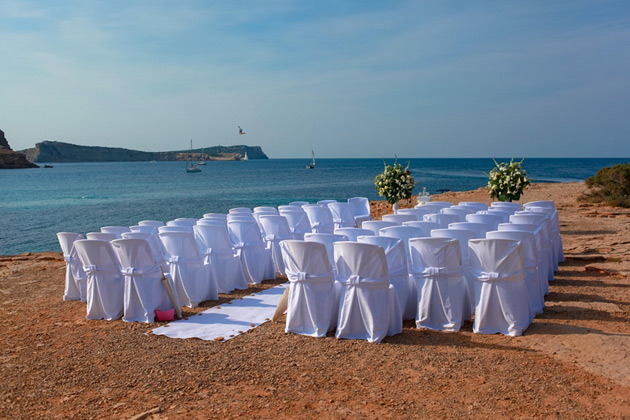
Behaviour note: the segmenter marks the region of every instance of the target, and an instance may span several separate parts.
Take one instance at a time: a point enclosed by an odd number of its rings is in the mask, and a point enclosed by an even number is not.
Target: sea
[[[83,233],[97,231],[103,226],[116,225],[129,226],[146,219],[167,221],[180,217],[201,218],[204,213],[214,212],[225,213],[233,207],[275,206],[295,201],[315,202],[324,199],[345,200],[350,197],[363,196],[373,200],[380,199],[374,187],[373,178],[383,170],[384,161],[380,159],[318,159],[315,169],[305,169],[308,159],[271,159],[240,161],[209,161],[200,173],[186,173],[186,162],[134,162],[56,163],[48,169],[0,170],[0,255],[12,255],[28,252],[61,251],[55,233],[65,231]],[[411,159],[399,158],[397,162],[408,165],[417,183],[413,193],[420,194],[425,187],[430,194],[443,189],[454,191],[472,190],[487,185],[487,173],[495,166],[492,158],[432,159]],[[528,158],[522,164],[534,182],[582,182],[603,167],[630,162],[629,158]]]

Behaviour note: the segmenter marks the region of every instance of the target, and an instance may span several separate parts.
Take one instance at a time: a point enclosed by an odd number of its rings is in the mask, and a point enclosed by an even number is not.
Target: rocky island
[[[156,152],[148,152],[122,148],[77,145],[68,143],[53,141],[44,141],[36,144],[34,148],[27,149],[22,151],[30,162],[104,162],[127,161],[174,161],[191,159],[192,160],[222,160],[269,159],[260,146],[235,145],[231,146],[216,146],[187,150]]]
[[[0,169],[12,169],[35,168],[39,166],[29,161],[25,155],[25,154],[18,152],[12,150],[5,136],[5,133],[0,129]]]

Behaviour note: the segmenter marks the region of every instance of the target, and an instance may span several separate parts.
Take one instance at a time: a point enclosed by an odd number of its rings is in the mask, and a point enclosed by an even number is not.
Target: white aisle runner
[[[163,335],[172,338],[199,338],[205,340],[225,341],[258,326],[271,319],[288,283],[286,283],[240,299],[233,299],[230,304],[226,303],[209,309],[196,315],[191,316],[186,319],[178,320],[152,330],[152,334]]]

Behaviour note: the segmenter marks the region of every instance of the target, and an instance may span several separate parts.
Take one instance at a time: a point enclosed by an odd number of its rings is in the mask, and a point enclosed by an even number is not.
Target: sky
[[[153,151],[187,149],[192,138],[195,147],[239,144],[260,145],[270,158],[310,157],[312,148],[318,157],[564,157],[607,157],[630,156],[630,4],[627,0],[429,1],[324,0],[320,1],[66,0],[58,1],[0,0],[0,126],[15,151],[45,140]],[[239,137],[238,124],[247,133]]]

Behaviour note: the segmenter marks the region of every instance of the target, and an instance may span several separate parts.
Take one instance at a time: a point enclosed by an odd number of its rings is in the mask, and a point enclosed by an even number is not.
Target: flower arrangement
[[[509,201],[518,200],[526,188],[530,185],[530,181],[525,170],[521,167],[524,159],[519,162],[515,162],[513,157],[509,163],[505,162],[498,163],[494,158],[495,167],[489,172],[489,181],[487,187],[492,198],[496,198],[500,201]]]
[[[401,199],[410,199],[416,182],[409,172],[409,163],[403,168],[402,164],[397,163],[397,157],[395,162],[392,167],[384,162],[384,171],[375,177],[374,181],[378,194],[386,199],[390,204],[395,205]]]

